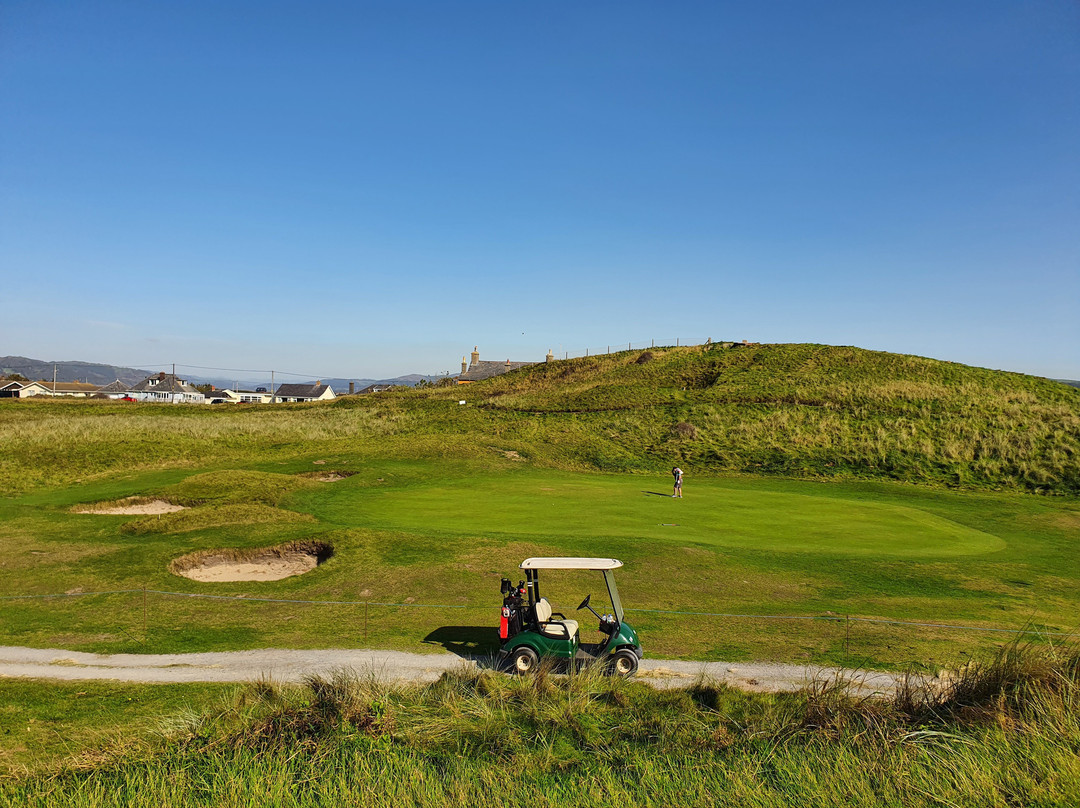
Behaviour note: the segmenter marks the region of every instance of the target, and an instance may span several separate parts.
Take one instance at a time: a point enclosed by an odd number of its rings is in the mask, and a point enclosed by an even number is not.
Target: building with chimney
[[[467,384],[501,375],[510,371],[535,364],[535,362],[512,361],[508,359],[504,361],[480,361],[478,346],[474,346],[469,363],[463,355],[461,373],[456,379],[458,384]],[[554,357],[549,349],[546,361],[552,361]]]
[[[314,383],[288,384],[283,384],[270,394],[271,401],[286,403],[292,402],[297,403],[332,400],[337,397],[331,386],[322,384],[321,380]]]
[[[128,396],[138,401],[165,403],[204,403],[205,398],[204,394],[184,380],[180,379],[173,374],[161,372],[150,376],[131,387],[128,392]]]

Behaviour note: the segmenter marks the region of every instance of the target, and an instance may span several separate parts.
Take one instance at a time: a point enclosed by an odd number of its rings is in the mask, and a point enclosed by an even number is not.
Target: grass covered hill
[[[765,345],[748,347],[719,345],[631,352],[538,365],[490,381],[481,404],[501,413],[526,413],[566,419],[585,418],[594,426],[596,445],[590,461],[603,468],[654,466],[670,458],[692,468],[801,476],[853,476],[1080,493],[1080,393],[1046,379],[978,368],[919,357],[821,345]]]
[[[678,463],[690,474],[743,473],[818,478],[888,479],[970,488],[996,488],[1080,495],[1080,391],[1049,380],[909,356],[822,345],[718,345],[658,348],[540,364],[465,387],[429,387],[341,399],[330,404],[226,407],[138,405],[108,402],[7,400],[0,402],[0,493],[15,494],[42,485],[69,484],[127,471],[277,462],[347,449],[374,458],[450,458],[519,457],[542,467],[655,473]]]

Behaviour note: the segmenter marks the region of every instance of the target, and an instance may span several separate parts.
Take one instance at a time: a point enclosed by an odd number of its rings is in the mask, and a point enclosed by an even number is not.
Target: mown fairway
[[[593,474],[534,468],[518,461],[375,461],[341,455],[240,470],[159,472],[26,495],[0,503],[3,595],[140,589],[300,600],[368,600],[366,640],[363,607],[201,600],[151,594],[143,633],[142,593],[7,601],[2,642],[101,651],[221,650],[266,646],[324,647],[366,645],[404,649],[490,650],[502,575],[517,577],[520,560],[531,555],[592,555],[620,557],[622,595],[650,655],[705,659],[837,662],[897,666],[953,662],[1003,636],[874,624],[729,618],[664,612],[866,617],[1018,628],[1031,624],[1057,631],[1074,629],[1080,566],[1074,547],[1080,511],[1073,502],[1021,495],[947,492],[881,483],[827,483],[739,478],[687,478],[685,499],[672,500],[668,479],[659,475]],[[199,584],[168,572],[170,560],[199,549],[262,547],[313,536],[334,544],[335,557],[307,575],[275,582]],[[130,495],[158,495],[195,507],[165,516],[109,516],[71,513],[72,505]],[[598,582],[584,572],[546,577],[545,594],[568,613],[589,592],[599,596]],[[324,484],[306,475],[313,469],[352,473],[344,480]]]

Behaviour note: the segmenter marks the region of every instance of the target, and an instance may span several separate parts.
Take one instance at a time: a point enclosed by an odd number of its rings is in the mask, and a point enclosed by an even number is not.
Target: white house
[[[50,390],[43,383],[27,381],[26,382],[10,380],[0,381],[0,398],[27,398],[40,395],[46,396],[51,395]]]
[[[191,385],[172,374],[162,372],[151,376],[131,387],[128,392],[129,396],[140,401],[163,403],[204,403],[205,395]]]
[[[270,399],[270,393],[261,391],[220,389],[207,394],[205,397],[208,403],[217,400],[226,403],[269,403]]]
[[[336,398],[334,391],[329,385],[323,385],[320,380],[313,384],[282,384],[273,393],[270,399],[280,402],[303,402],[332,400]]]

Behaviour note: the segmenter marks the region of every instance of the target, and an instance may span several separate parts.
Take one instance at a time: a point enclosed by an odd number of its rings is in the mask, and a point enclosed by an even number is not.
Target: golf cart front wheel
[[[510,656],[508,666],[510,672],[517,675],[525,675],[535,671],[538,664],[538,656],[532,648],[525,646],[517,648]]]
[[[610,658],[607,665],[607,671],[609,675],[617,676],[625,678],[631,676],[637,671],[639,661],[637,656],[632,650],[626,649],[622,649],[613,654]]]

